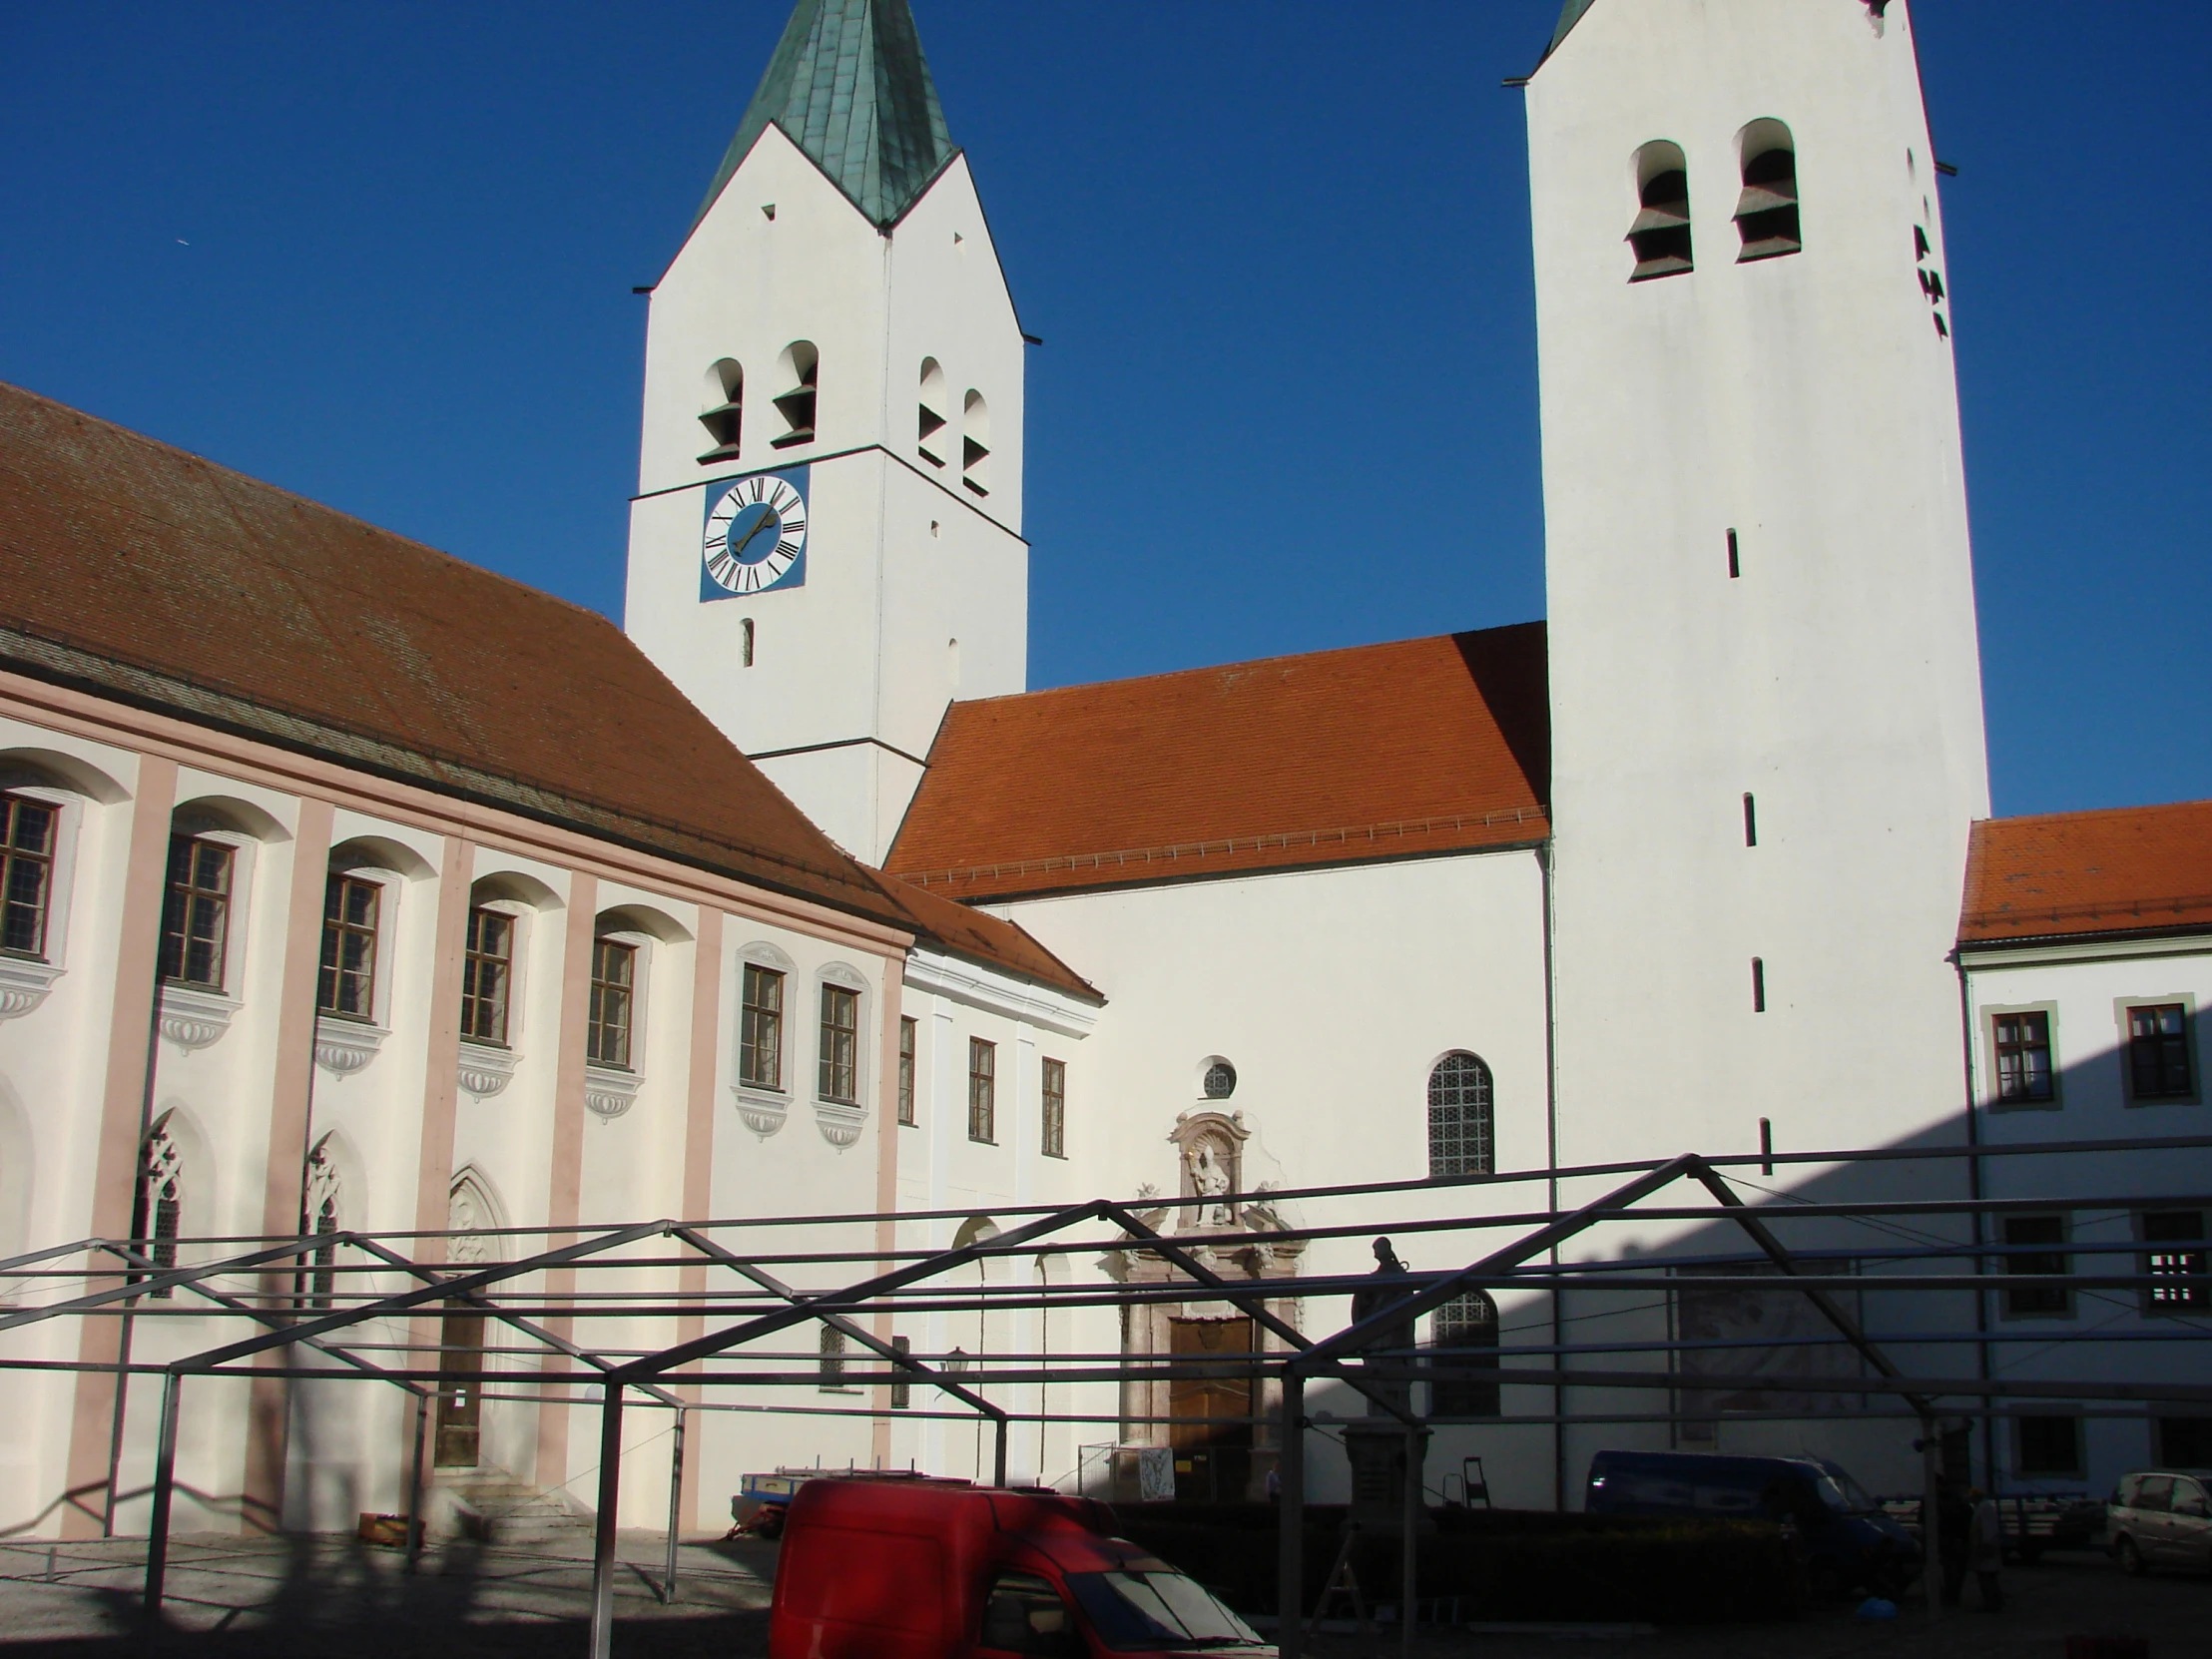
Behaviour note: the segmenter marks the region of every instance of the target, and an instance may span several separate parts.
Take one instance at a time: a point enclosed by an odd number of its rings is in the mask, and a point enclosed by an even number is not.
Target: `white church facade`
[[[1374,1212],[1269,1199],[1296,1189],[1728,1153],[1935,1149],[2202,1134],[2198,1001],[2212,992],[2212,811],[2198,806],[1991,823],[1942,226],[1907,0],[1571,0],[1528,88],[1548,616],[1522,625],[1030,692],[1022,499],[1024,341],[965,155],[952,143],[905,0],[801,0],[695,223],[652,295],[624,627],[29,393],[0,387],[0,759],[8,900],[0,949],[0,1260],[74,1241],[455,1230],[455,1261],[532,1248],[512,1232],[686,1217],[915,1215],[878,1229],[882,1249],[965,1244],[1016,1207],[1132,1197],[1235,1276],[1362,1274]],[[334,1526],[401,1500],[406,1424],[396,1391],[273,1381],[196,1383],[178,1526]],[[1551,1418],[1651,1411],[1649,1390],[1526,1385],[1455,1400],[1437,1440],[1438,1469],[1478,1454],[1500,1505],[1571,1503],[1597,1446],[1675,1443],[1831,1451],[1879,1488],[1917,1483],[1911,1426],[1894,1420],[1600,1425]],[[0,1371],[0,1528],[55,1533],[144,1526],[112,1472],[149,1455],[153,1395],[106,1373]],[[711,1525],[744,1471],[822,1459],[987,1473],[978,1434],[872,1384],[851,1414],[708,1420],[680,1497],[687,1526]],[[1007,1404],[1042,1416],[1012,1439],[1016,1475],[1071,1486],[1092,1442],[1174,1439],[1185,1496],[1259,1497],[1271,1462],[1266,1430],[1169,1435],[1194,1396],[1090,1382],[1008,1384]],[[933,1314],[879,1332],[917,1354],[1245,1352],[1268,1341],[1228,1304]],[[440,1403],[436,1478],[458,1493],[482,1470],[582,1503],[597,1451],[575,1407],[502,1398]],[[2206,1159],[2103,1154],[2110,1218],[2005,1232],[2020,1249],[2127,1242],[2172,1273],[2202,1274]],[[1667,1297],[1596,1291],[1455,1303],[1423,1340],[1539,1353],[1668,1331]],[[2053,1196],[2079,1180],[2045,1158],[1788,1166],[1767,1185],[1824,1199]],[[2052,1412],[1976,1450],[2005,1479],[2083,1484],[2190,1444],[2188,1428]],[[1977,1298],[1883,1298],[1860,1300],[1909,1368],[1955,1377]],[[1605,1180],[1398,1194],[1396,1223],[1584,1203]],[[113,1362],[114,1323],[6,1325],[7,1358]],[[217,1316],[149,1304],[137,1359],[206,1348]],[[1141,1279],[1158,1264],[1116,1251],[1053,1259],[1047,1279]],[[2100,1314],[2001,1295],[2003,1341]],[[2143,1342],[2115,1362],[2181,1381],[2201,1373],[2187,1344]],[[2198,1305],[2129,1293],[2112,1317],[2170,1335]],[[1638,1250],[1696,1254],[1700,1236],[1654,1223]],[[670,1500],[640,1477],[625,1517],[650,1525]],[[1415,1234],[1399,1242],[1416,1269],[1462,1265]],[[1319,1457],[1310,1490],[1341,1499],[1346,1465]],[[1320,1301],[1281,1310],[1316,1333],[1343,1320]],[[389,1337],[454,1347],[425,1314]],[[646,1348],[697,1333],[641,1320]],[[2018,1347],[2020,1375],[2069,1375]]]

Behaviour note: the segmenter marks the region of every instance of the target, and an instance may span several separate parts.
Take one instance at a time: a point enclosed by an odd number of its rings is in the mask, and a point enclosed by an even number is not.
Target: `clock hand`
[[[780,523],[780,519],[774,513],[765,513],[736,545],[730,548],[730,553],[733,558],[742,559],[743,551],[750,541],[772,522]]]

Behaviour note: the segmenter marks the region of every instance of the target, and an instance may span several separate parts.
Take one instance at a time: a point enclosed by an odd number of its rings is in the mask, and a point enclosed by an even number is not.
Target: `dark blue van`
[[[1589,1513],[1761,1519],[1793,1525],[1801,1541],[1815,1595],[1832,1596],[1859,1590],[1895,1598],[1919,1575],[1919,1546],[1840,1465],[1824,1458],[1736,1456],[1698,1453],[1601,1450],[1592,1457],[1584,1506]]]

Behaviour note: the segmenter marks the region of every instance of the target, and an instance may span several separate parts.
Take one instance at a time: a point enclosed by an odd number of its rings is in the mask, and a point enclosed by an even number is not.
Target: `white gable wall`
[[[1020,691],[1025,686],[1027,547],[1020,537],[1023,342],[964,160],[956,157],[896,226],[881,234],[777,127],[767,129],[656,286],[649,325],[639,495],[634,502],[625,628],[662,670],[835,839],[859,857],[879,861],[919,780],[921,763],[948,700]],[[807,467],[809,503],[805,582],[744,597],[700,599],[701,545],[708,483],[753,472]],[[776,449],[786,424],[771,400],[790,388],[779,359],[801,339],[820,351],[816,440]],[[744,368],[740,454],[703,467],[714,442],[697,417],[722,399],[710,371],[723,358]],[[972,389],[988,418],[982,494],[962,482],[963,408]],[[917,443],[921,362],[937,361],[945,387],[933,466]],[[743,665],[743,630],[754,628],[754,665]]]

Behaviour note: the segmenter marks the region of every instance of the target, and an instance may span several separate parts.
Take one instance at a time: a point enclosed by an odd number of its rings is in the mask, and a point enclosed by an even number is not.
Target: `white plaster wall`
[[[1546,1163],[1545,1011],[1541,871],[1534,852],[1517,851],[1223,878],[1120,891],[1078,893],[999,906],[1087,976],[1108,998],[1096,1030],[1070,1065],[1070,1192],[1128,1198],[1146,1186],[1173,1197],[1181,1178],[1169,1136],[1180,1114],[1214,1107],[1244,1114],[1246,1186],[1296,1187],[1422,1178],[1428,1172],[1426,1082],[1434,1062],[1456,1048],[1480,1054],[1493,1072],[1496,1169],[1539,1169]],[[1419,1269],[1466,1264],[1502,1242],[1498,1234],[1402,1232],[1411,1221],[1541,1208],[1540,1184],[1298,1204],[1293,1225],[1355,1227],[1354,1236],[1314,1242],[1301,1265],[1305,1274],[1365,1273],[1374,1266],[1369,1239],[1391,1233],[1402,1258]],[[1431,1476],[1479,1454],[1500,1505],[1548,1505],[1551,1489],[1548,1429],[1443,1428],[1431,1450]],[[1118,1321],[1110,1308],[1079,1315],[1059,1342],[1096,1354],[1120,1349]],[[1499,1297],[1505,1344],[1548,1341],[1542,1308],[1531,1299]],[[1319,1500],[1343,1499],[1347,1473],[1327,1435],[1313,1436],[1311,1493]],[[1227,1102],[1203,1099],[1204,1065],[1217,1054],[1238,1067],[1238,1088]],[[1301,1316],[1316,1337],[1349,1323],[1348,1302],[1309,1300]],[[1327,1386],[1309,1394],[1311,1410],[1360,1415],[1358,1396]],[[1067,1390],[1110,1420],[1118,1407],[1114,1387],[1101,1383]],[[1542,1410],[1545,1396],[1508,1389],[1506,1411]],[[1068,1264],[1077,1281],[1102,1279],[1101,1260],[1087,1255]],[[1084,1441],[1114,1440],[1112,1420],[1081,1430]]]
[[[1784,1145],[1874,1144],[1957,1124],[1956,995],[1944,958],[1954,928],[1968,822],[1987,813],[1975,629],[1950,346],[1936,333],[1914,261],[1916,223],[1942,249],[1907,9],[1752,0],[1595,6],[1528,87],[1547,532],[1562,1161],[1752,1146],[1763,1115]],[[1785,120],[1795,137],[1805,251],[1756,264],[1736,264],[1737,132],[1756,117]],[[1696,271],[1632,284],[1625,233],[1636,211],[1633,153],[1653,138],[1680,143],[1688,157]],[[1768,1013],[1752,1013],[1752,957],[1765,960]],[[1759,846],[1745,847],[1742,795],[1757,795]],[[1742,577],[1729,579],[1725,537],[1740,532]],[[1841,1040],[1850,1064],[1817,1063]]]
[[[2212,998],[2212,939],[2198,937],[1969,951],[1965,958],[1981,1141],[1987,1147],[2198,1136],[2207,1134],[2203,1015],[2197,1015],[2193,1060],[2194,1100],[2135,1103],[2128,1096],[2122,1006],[2131,1001],[2180,1001],[2201,1011]],[[2203,1315],[2148,1315],[2134,1290],[2080,1290],[2067,1318],[2015,1318],[2005,1315],[2001,1296],[1991,1296],[1992,1364],[1996,1377],[2114,1379],[2146,1382],[2202,1383]],[[2134,1244],[2137,1209],[2202,1208],[2212,1193],[2212,1150],[2190,1148],[1983,1158],[1982,1187],[1988,1198],[2119,1198],[2135,1204],[2073,1215],[2068,1236],[2082,1247]],[[2049,1014],[2057,1090],[2047,1107],[1997,1103],[1992,1011],[2042,1006]],[[2127,1470],[2154,1464],[2159,1452],[2151,1426],[2140,1420],[2090,1418],[2085,1424],[2086,1476],[2021,1480],[2024,1485],[2104,1492]],[[2088,1252],[2071,1257],[2075,1273],[2140,1273],[2138,1254]],[[1995,1440],[2000,1465],[2014,1461],[2010,1435],[2000,1430]],[[2117,1340],[2084,1347],[2062,1339],[2091,1331]]]

